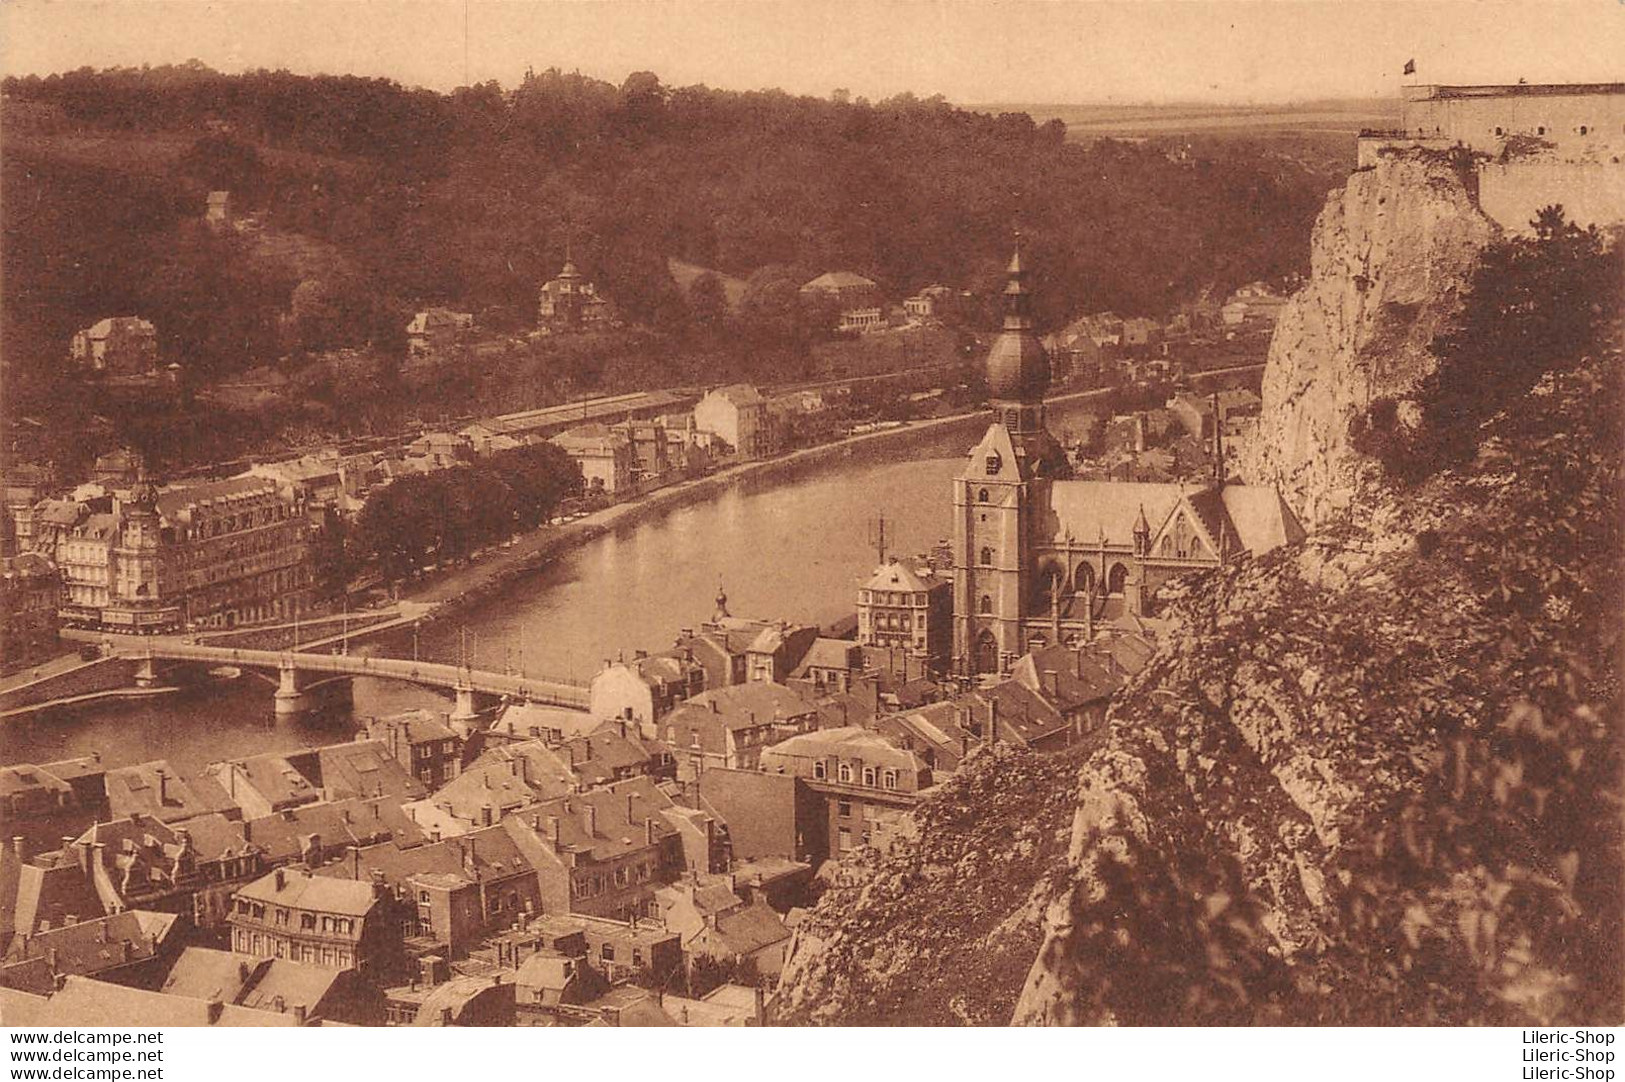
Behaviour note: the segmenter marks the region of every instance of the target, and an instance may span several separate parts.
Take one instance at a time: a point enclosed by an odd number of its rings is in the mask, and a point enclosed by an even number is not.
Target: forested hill
[[[1040,271],[1045,322],[1093,309],[1157,315],[1203,291],[1302,271],[1312,215],[1334,178],[1259,155],[1177,162],[1149,143],[1068,143],[1060,121],[1037,125],[1026,114],[984,115],[909,96],[873,103],[663,86],[654,74],[634,73],[620,86],[554,70],[530,75],[513,91],[489,83],[441,94],[377,79],[256,72],[231,77],[195,65],[6,79],[5,313],[9,347],[56,349],[82,320],[121,311],[152,313],[173,325],[199,322],[184,287],[212,257],[205,245],[176,243],[177,225],[200,214],[208,189],[231,188],[239,210],[258,215],[268,228],[332,246],[350,283],[345,303],[383,325],[404,305],[444,301],[479,313],[488,325],[528,326],[538,283],[557,272],[567,249],[632,320],[661,328],[693,317],[665,271],[668,255],[762,282],[844,267],[870,275],[895,297],[936,281],[971,289],[995,279],[1018,225]],[[296,283],[247,276],[213,282],[215,312],[235,302],[286,305]],[[192,357],[206,368],[246,364],[271,347],[246,326],[232,331],[233,355]]]

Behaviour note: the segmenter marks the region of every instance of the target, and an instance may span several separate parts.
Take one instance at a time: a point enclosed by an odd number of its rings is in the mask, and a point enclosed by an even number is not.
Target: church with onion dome
[[[1003,328],[988,353],[985,370],[993,418],[954,484],[954,661],[963,675],[1004,672],[1025,653],[1056,644],[1080,645],[1106,633],[1154,631],[1157,587],[1182,573],[1224,565],[1245,553],[1257,554],[1303,538],[1303,530],[1275,488],[1229,482],[1220,447],[1215,475],[1206,483],[1120,483],[1074,480],[1066,453],[1046,428],[1045,395],[1050,383],[1050,361],[1034,329],[1026,268],[1018,251],[1009,265]]]

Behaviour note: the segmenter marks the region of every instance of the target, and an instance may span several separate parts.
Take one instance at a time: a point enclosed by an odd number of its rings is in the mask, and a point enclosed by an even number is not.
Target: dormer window
[[[990,476],[996,476],[1000,471],[1002,463],[1002,458],[996,451],[986,456],[985,466],[986,474]]]

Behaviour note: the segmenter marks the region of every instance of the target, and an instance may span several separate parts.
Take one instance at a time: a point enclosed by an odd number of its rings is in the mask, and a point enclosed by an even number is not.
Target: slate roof
[[[105,781],[109,810],[114,818],[141,813],[168,823],[208,813],[237,814],[238,810],[223,788],[206,775],[187,779],[166,760],[161,759],[107,770]]]
[[[363,917],[370,913],[376,903],[371,884],[337,878],[327,874],[313,875],[296,868],[282,868],[240,888],[237,894],[242,898],[303,910]],[[279,877],[282,882],[281,889],[276,885]]]
[[[237,477],[224,480],[166,488],[157,495],[157,509],[164,519],[173,521],[207,501],[230,500],[265,495],[275,495],[278,490],[277,482],[269,478],[255,477]]]
[[[82,919],[78,923],[14,939],[6,955],[7,962],[35,958],[54,958],[55,973],[89,975],[154,958],[179,918],[173,914],[131,910],[92,919]],[[124,943],[130,944],[128,957],[124,952]]]
[[[407,847],[425,841],[424,833],[396,802],[387,797],[368,800],[353,799],[310,804],[246,821],[242,825],[242,834],[264,853],[267,861],[273,864],[301,857],[303,837],[318,836],[324,850],[330,851],[351,845],[366,846],[391,841]]]
[[[0,1013],[4,1013],[9,1026],[38,1026],[125,1027],[138,1018],[143,1027],[216,1026],[229,1027],[298,1025],[292,1015],[250,1009],[229,1004],[211,1004],[207,1000],[130,988],[84,977],[69,976],[64,987],[47,998],[0,991]]]
[[[788,939],[791,933],[776,912],[764,905],[754,905],[717,916],[715,932],[730,951],[740,955],[750,955]]]

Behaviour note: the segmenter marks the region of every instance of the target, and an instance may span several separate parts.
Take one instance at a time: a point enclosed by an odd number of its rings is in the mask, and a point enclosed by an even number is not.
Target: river
[[[733,614],[827,625],[853,612],[858,585],[875,566],[874,521],[884,514],[889,552],[923,552],[949,534],[952,478],[980,427],[968,422],[924,438],[876,442],[844,457],[743,478],[706,500],[648,516],[585,544],[494,595],[422,630],[414,646],[424,659],[456,663],[466,649],[473,667],[588,679],[609,657],[670,646],[680,630],[710,617],[720,584]],[[220,759],[348,739],[360,719],[412,708],[449,709],[448,700],[428,689],[373,679],[354,680],[351,702],[295,721],[273,719],[270,683],[247,672],[236,681],[198,684],[166,697],[106,702],[11,725],[5,732],[3,761],[40,763],[98,752],[110,766],[164,758],[185,774]],[[414,635],[405,633],[363,647],[366,652],[412,657]],[[1064,432],[1067,409],[1055,410],[1051,427]]]
[[[423,630],[414,645],[423,659],[455,662],[466,649],[475,668],[512,668],[585,680],[609,657],[670,646],[679,631],[709,617],[720,584],[732,613],[827,625],[854,611],[856,587],[875,565],[874,522],[883,513],[890,552],[921,553],[948,534],[951,479],[975,435],[975,426],[957,427],[901,449],[883,440],[850,456],[763,476],[747,475],[709,499],[651,515],[574,549],[495,595]],[[110,766],[163,757],[188,774],[214,760],[346,739],[358,719],[416,707],[448,709],[448,701],[431,690],[385,681],[356,679],[351,704],[293,721],[273,719],[270,684],[247,672],[235,681],[195,685],[161,698],[105,702],[12,724],[5,732],[3,761],[40,763],[98,752]],[[415,636],[406,633],[363,647],[369,652],[411,657]]]

